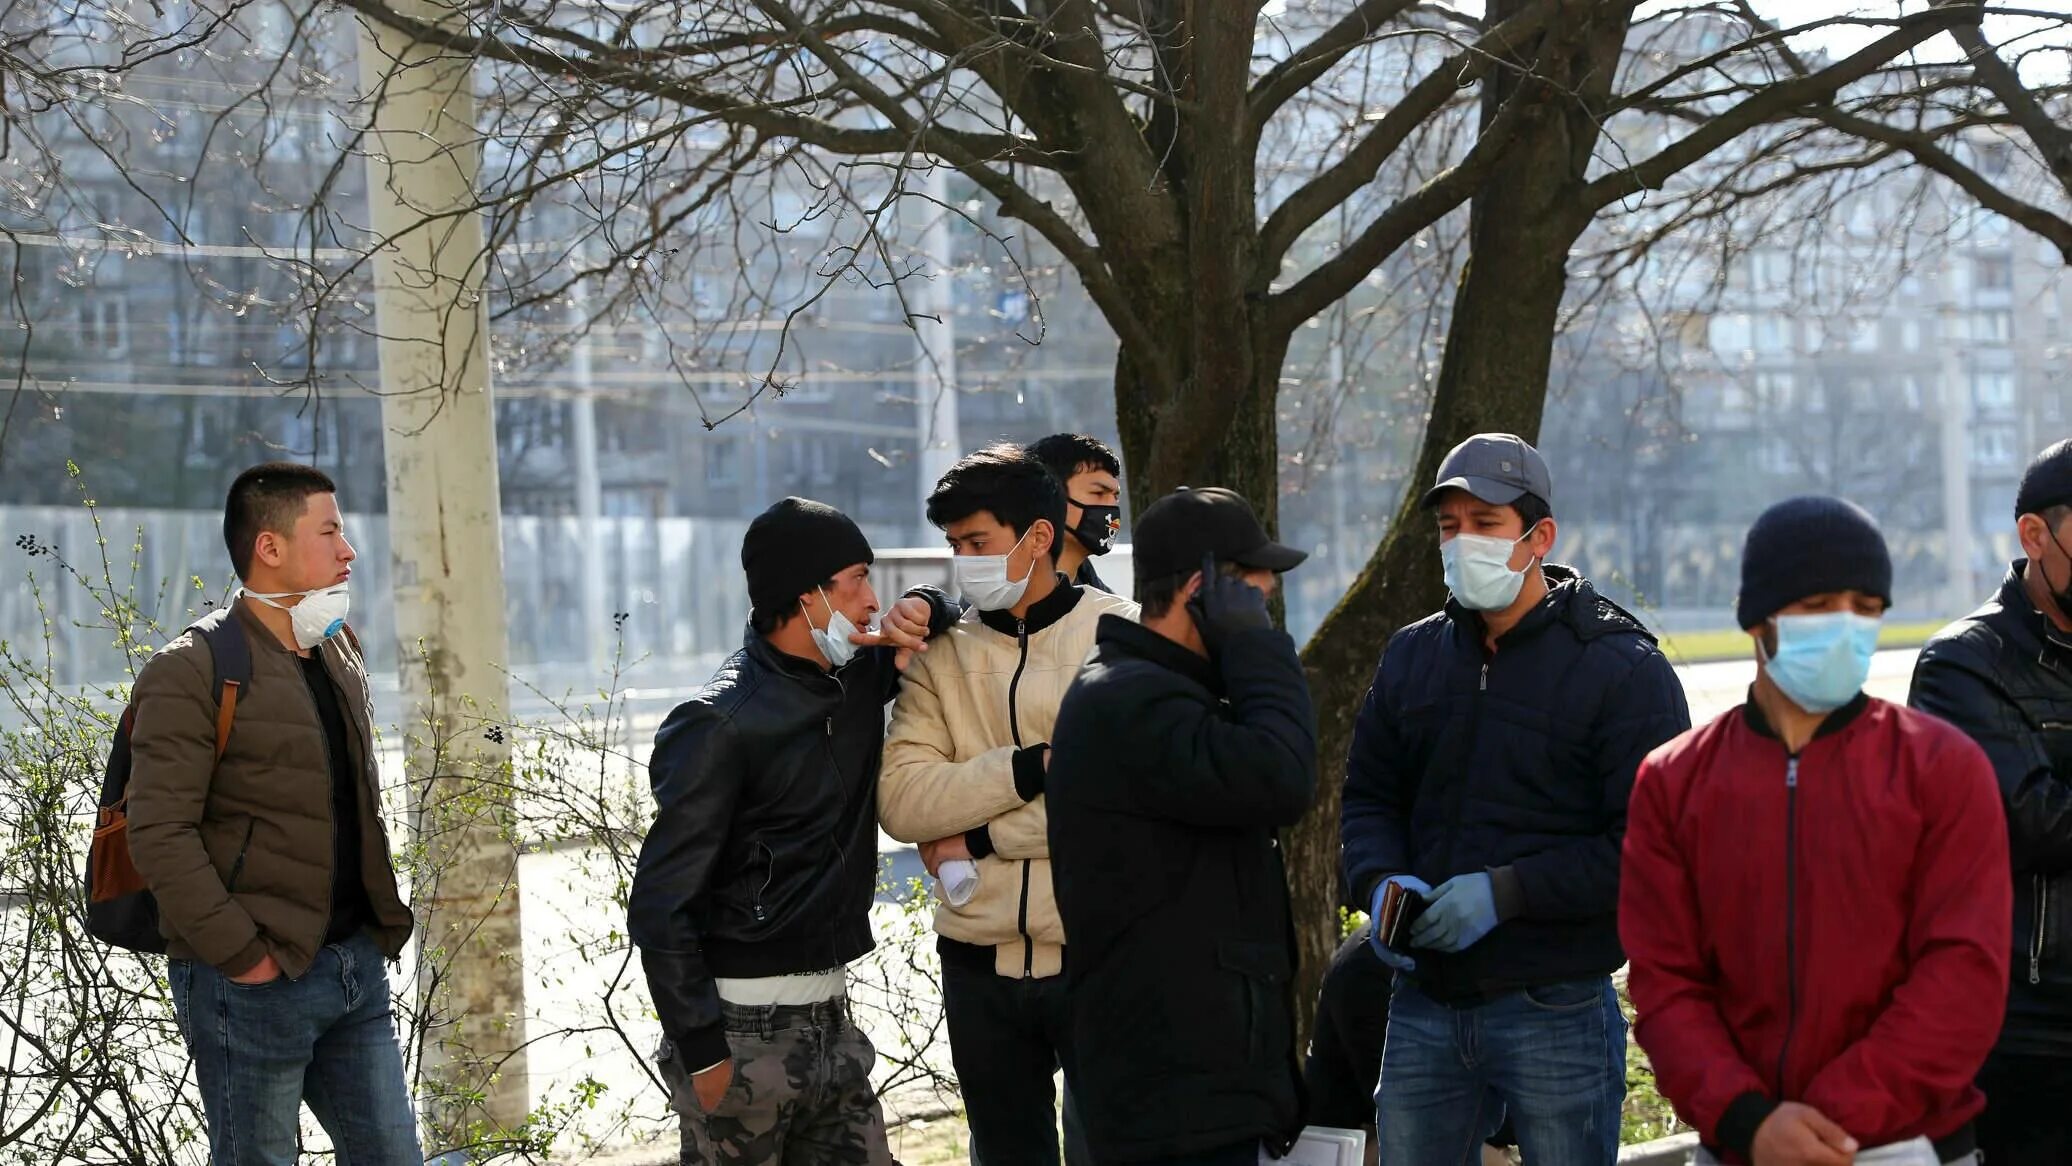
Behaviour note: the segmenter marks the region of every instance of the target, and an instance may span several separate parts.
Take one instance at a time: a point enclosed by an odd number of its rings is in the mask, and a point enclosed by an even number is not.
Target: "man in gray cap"
[[[1390,639],[1357,720],[1348,762],[1341,823],[1347,883],[1376,919],[1374,948],[1397,971],[1377,1099],[1377,1138],[1381,1162],[1459,1163],[1509,1116],[1526,1162],[1615,1162],[1624,1088],[1625,1027],[1609,977],[1623,962],[1617,931],[1618,877],[1628,794],[1641,758],[1690,726],[1682,688],[1649,631],[1569,568],[1546,564],[1557,538],[1547,467],[1537,451],[1514,434],[1474,436],[1449,453],[1423,503],[1438,522],[1448,605]]]
[[[2014,506],[2023,558],[2015,560],[1997,594],[1977,611],[1935,635],[1918,658],[1909,704],[1954,724],[1983,747],[1995,770],[2006,810],[2013,881],[2012,980],[2005,1025],[1978,1081],[1988,1100],[1977,1127],[1979,1147],[1994,1166],[2072,1162],[2072,1113],[2063,1100],[2072,1083],[2072,947],[2063,936],[2072,919],[2066,905],[2072,898],[2072,440],[2058,442],[2037,456],[2023,477]]]

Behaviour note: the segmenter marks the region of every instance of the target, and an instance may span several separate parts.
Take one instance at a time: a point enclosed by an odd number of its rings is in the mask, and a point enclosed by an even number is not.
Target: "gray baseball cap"
[[[1447,455],[1438,471],[1436,485],[1424,495],[1421,504],[1429,509],[1446,489],[1459,488],[1490,505],[1509,505],[1529,493],[1552,506],[1551,477],[1543,457],[1521,437],[1509,434],[1478,434],[1462,442]]]

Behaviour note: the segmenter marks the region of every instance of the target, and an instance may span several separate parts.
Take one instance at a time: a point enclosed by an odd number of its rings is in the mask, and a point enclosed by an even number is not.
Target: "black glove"
[[[1241,579],[1223,575],[1218,572],[1213,555],[1205,554],[1202,563],[1202,581],[1194,596],[1189,599],[1188,608],[1208,647],[1214,652],[1228,639],[1241,632],[1270,629],[1273,625],[1265,594]]]

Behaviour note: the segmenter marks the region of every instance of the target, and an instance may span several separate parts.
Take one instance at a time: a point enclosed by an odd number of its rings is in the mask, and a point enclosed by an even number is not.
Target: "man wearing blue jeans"
[[[128,813],[130,857],[158,902],[178,1027],[194,1059],[214,1166],[289,1166],[297,1160],[300,1105],[307,1101],[346,1166],[402,1166],[423,1161],[391,1008],[384,962],[398,957],[411,932],[412,916],[401,900],[382,823],[365,666],[354,637],[343,633],[353,555],[330,479],[312,467],[277,462],[245,471],[228,492],[224,528],[231,561],[244,586],[237,599],[153,655],[135,683]],[[226,635],[249,649],[249,677],[227,687],[211,644],[227,645]],[[219,755],[219,718],[229,721]]]
[[[1508,1116],[1525,1160],[1535,1166],[1608,1166],[1617,1159],[1626,1031],[1609,976],[1622,962],[1617,929],[1618,878],[1627,799],[1640,760],[1690,725],[1682,688],[1647,630],[1573,571],[1544,563],[1556,541],[1549,474],[1538,452],[1517,436],[1492,433],[1471,438],[1449,454],[1424,502],[1439,520],[1442,564],[1451,599],[1444,610],[1397,633],[1388,644],[1355,726],[1344,793],[1342,833],[1347,882],[1377,917],[1391,883],[1420,897],[1424,911],[1393,947],[1377,934],[1375,952],[1396,971],[1376,1103],[1381,1162],[1441,1166],[1478,1163],[1481,1145]]]

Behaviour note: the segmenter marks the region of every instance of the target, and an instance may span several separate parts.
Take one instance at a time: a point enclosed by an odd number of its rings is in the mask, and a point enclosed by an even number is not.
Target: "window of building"
[[[1797,384],[1794,374],[1783,372],[1759,373],[1755,378],[1755,394],[1759,407],[1772,412],[1789,412],[1798,406]]]
[[[1985,311],[1970,314],[1970,338],[1972,342],[1983,344],[2006,344],[2012,341],[2012,313],[2007,311]]]
[[[1722,358],[1738,358],[1752,348],[1752,319],[1747,313],[1720,313],[1711,318],[1709,330],[1711,346],[1716,354]]]
[[[2016,403],[2016,379],[2010,371],[1983,371],[1974,373],[1973,380],[1974,402],[1978,408],[2000,410],[2013,408]]]
[[[705,481],[708,488],[725,489],[734,487],[739,482],[739,445],[732,437],[708,436],[704,440],[704,457]]]
[[[2011,291],[2013,284],[2013,269],[2011,257],[2003,255],[1982,257],[1974,260],[1973,287],[1979,291]]]
[[[1853,321],[1851,325],[1849,346],[1852,351],[1860,353],[1871,353],[1879,350],[1882,338],[1881,321],[1876,318],[1866,318]]]
[[[2014,465],[2017,457],[2017,441],[2014,427],[2009,425],[1980,425],[1973,430],[1973,459],[1975,464],[1982,467],[2004,467]]]
[[[1766,315],[1757,318],[1755,322],[1754,349],[1760,353],[1775,354],[1791,351],[1792,334],[1789,317]]]
[[[1922,345],[1922,327],[1919,319],[1909,318],[1902,321],[1901,328],[1901,347],[1908,351],[1918,351]]]

